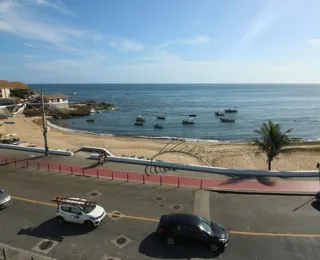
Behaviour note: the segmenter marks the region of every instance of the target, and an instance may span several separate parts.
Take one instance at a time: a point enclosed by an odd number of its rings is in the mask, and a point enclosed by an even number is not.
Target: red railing
[[[39,170],[43,170],[67,173],[86,176],[90,177],[103,178],[118,179],[122,179],[128,181],[132,181],[146,183],[156,183],[160,185],[164,184],[168,185],[185,186],[202,187],[202,183],[203,181],[197,178],[188,177],[172,176],[165,175],[161,174],[151,174],[151,175],[140,173],[123,171],[119,170],[114,170],[102,168],[88,167],[77,165],[62,164],[54,162],[51,162],[33,159],[22,159],[0,156],[0,164],[8,164],[13,165],[17,167],[28,168],[34,168]]]
[[[155,183],[161,185],[174,185],[178,187],[183,186],[187,186],[196,187],[200,189],[205,188],[214,188],[220,190],[243,190],[250,191],[293,192],[314,192],[319,190],[319,181],[288,181],[277,181],[273,180],[265,181],[258,181],[254,179],[250,180],[244,180],[240,182],[235,182],[229,179],[201,178],[178,176],[172,176],[161,174],[146,174],[101,168],[97,168],[93,166],[87,167],[77,165],[63,164],[33,159],[23,159],[0,156],[0,164],[12,165],[17,167],[28,168],[33,168],[33,169],[68,173],[90,177],[116,179],[122,179],[122,180],[146,183]]]

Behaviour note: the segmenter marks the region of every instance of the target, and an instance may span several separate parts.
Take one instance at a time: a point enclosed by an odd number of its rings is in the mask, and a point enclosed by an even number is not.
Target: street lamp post
[[[49,154],[49,152],[47,140],[47,126],[45,116],[45,110],[44,101],[43,92],[41,88],[41,94],[42,110],[43,126],[44,145],[45,147],[45,155],[48,156]]]

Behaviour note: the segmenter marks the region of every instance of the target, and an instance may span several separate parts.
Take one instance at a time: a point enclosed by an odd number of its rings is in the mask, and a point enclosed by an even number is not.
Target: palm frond
[[[267,155],[268,161],[271,161],[277,157],[282,151],[283,147],[284,147],[288,145],[297,140],[297,138],[291,138],[291,137],[287,135],[294,129],[289,129],[283,132],[282,133],[281,128],[279,124],[275,124],[270,119],[267,123],[263,123],[260,128],[260,129],[254,131],[254,133],[258,135],[259,137],[254,139],[254,144],[263,152]]]

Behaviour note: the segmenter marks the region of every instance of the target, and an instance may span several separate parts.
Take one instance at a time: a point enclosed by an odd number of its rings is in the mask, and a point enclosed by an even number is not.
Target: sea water
[[[175,137],[193,140],[200,139],[226,141],[247,141],[254,137],[253,131],[259,128],[263,122],[270,120],[280,124],[283,130],[293,128],[291,136],[302,138],[306,140],[318,140],[320,136],[320,85],[300,84],[195,84],[49,84],[36,84],[29,87],[44,90],[45,94],[58,93],[66,94],[71,102],[91,100],[103,101],[112,103],[120,109],[113,111],[107,111],[87,116],[61,120],[52,120],[52,123],[74,129],[98,133],[132,136],[141,136],[155,138],[159,137],[170,138]],[[235,123],[221,123],[219,117],[214,116],[216,110],[222,111],[229,108],[235,108],[239,111],[234,114],[224,114],[228,118],[235,119]],[[188,118],[189,114],[195,114],[195,125],[183,125],[182,121]],[[135,126],[134,122],[138,114],[145,118],[146,122],[144,126]],[[156,123],[163,125],[163,129],[153,128]],[[167,120],[157,120],[156,116],[165,116]],[[86,122],[89,118],[94,119],[94,123]]]

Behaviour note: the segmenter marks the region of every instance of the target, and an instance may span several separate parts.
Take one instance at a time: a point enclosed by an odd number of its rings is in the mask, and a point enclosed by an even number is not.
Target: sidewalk
[[[254,177],[247,179],[237,177],[227,178],[205,178],[170,175],[161,173],[157,174],[144,173],[129,171],[109,169],[90,166],[63,163],[57,162],[40,160],[37,158],[19,158],[0,156],[0,164],[9,164],[16,167],[22,167],[38,169],[47,169],[48,171],[65,172],[72,174],[98,178],[121,179],[129,182],[152,183],[156,183],[160,185],[173,185],[177,187],[185,186],[219,191],[254,193],[260,193],[303,194],[315,194],[319,189],[319,181],[314,179],[312,180],[299,181],[285,180],[277,180],[266,178],[260,178]],[[91,164],[95,164],[95,161],[91,161]],[[41,159],[48,159],[48,156]],[[70,157],[64,157],[69,159],[70,162]]]

